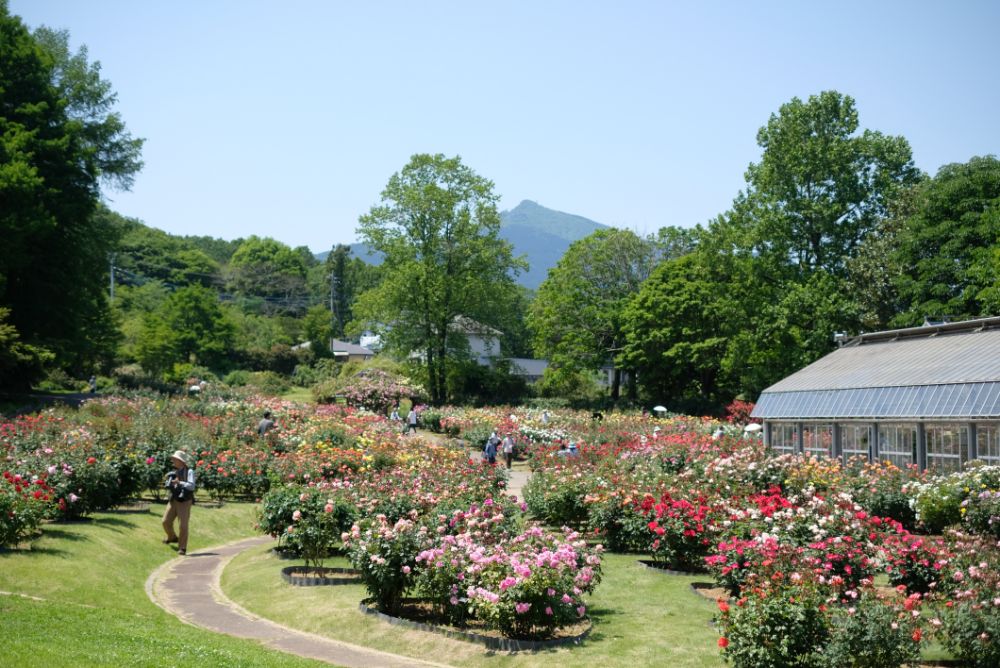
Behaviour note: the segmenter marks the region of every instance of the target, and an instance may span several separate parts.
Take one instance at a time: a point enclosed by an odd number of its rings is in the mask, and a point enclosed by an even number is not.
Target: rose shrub
[[[0,483],[0,546],[14,547],[35,535],[43,519],[53,511],[53,491],[42,478],[32,480],[4,470]]]

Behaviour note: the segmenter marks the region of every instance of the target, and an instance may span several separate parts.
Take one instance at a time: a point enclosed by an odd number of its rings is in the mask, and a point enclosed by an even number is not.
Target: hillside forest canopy
[[[332,360],[329,339],[355,340],[364,332],[378,333],[385,347],[373,364],[412,383],[430,403],[519,401],[532,396],[587,402],[661,403],[677,410],[712,413],[736,398],[752,400],[769,384],[832,350],[834,332],[855,333],[920,324],[926,318],[969,318],[1000,314],[1000,164],[994,155],[976,156],[928,175],[916,168],[907,139],[864,127],[853,97],[833,90],[790,100],[765,120],[756,137],[760,152],[729,208],[703,224],[669,220],[652,236],[603,227],[572,243],[535,291],[518,284],[530,265],[501,236],[495,185],[456,156],[418,154],[388,179],[380,199],[359,219],[358,234],[383,260],[376,266],[353,254],[349,245],[333,245],[321,260],[306,247],[293,248],[274,238],[223,239],[172,235],[116,213],[107,205],[107,192],[129,188],[142,167],[142,138],[133,137],[115,107],[116,94],[84,47],[72,52],[67,32],[28,28],[0,1],[0,297],[0,389],[81,389],[94,373],[105,383],[175,387],[194,377],[280,390],[294,384],[313,388],[360,369]],[[482,368],[454,323],[471,321],[499,335],[499,358],[544,358],[551,362],[542,379],[531,387],[512,377],[507,363]],[[610,370],[608,387],[595,382],[600,370]]]

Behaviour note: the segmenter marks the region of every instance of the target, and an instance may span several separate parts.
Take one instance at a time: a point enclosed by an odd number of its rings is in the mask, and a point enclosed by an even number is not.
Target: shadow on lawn
[[[0,547],[0,559],[10,555],[21,554],[28,556],[44,555],[64,557],[71,554],[69,551],[52,547],[38,547],[36,544],[27,549],[12,549]]]

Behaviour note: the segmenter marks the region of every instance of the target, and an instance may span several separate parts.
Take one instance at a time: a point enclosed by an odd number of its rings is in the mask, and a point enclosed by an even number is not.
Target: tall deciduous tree
[[[64,33],[40,32],[37,38],[29,34],[19,18],[10,15],[6,1],[0,0],[0,238],[0,305],[10,309],[10,321],[28,350],[49,350],[56,354],[56,363],[79,373],[99,359],[109,359],[116,339],[105,296],[107,253],[114,241],[114,231],[93,215],[98,201],[100,181],[127,188],[141,164],[139,157],[142,141],[132,138],[111,108],[116,100],[109,84],[100,78],[98,63],[88,64],[85,50],[70,54]],[[29,364],[14,376],[26,377],[37,365]],[[0,385],[12,379],[0,377]]]
[[[641,238],[631,231],[609,228],[599,230],[572,244],[541,285],[529,313],[529,326],[534,333],[535,349],[555,366],[575,370],[598,370],[609,363],[615,367],[610,396],[616,400],[619,396],[622,373],[615,361],[624,344],[622,315],[626,304],[652,272],[658,257],[656,244],[650,240]]]
[[[259,298],[264,304],[264,312],[271,314],[281,312],[302,313],[309,307],[306,289],[307,259],[301,249],[294,249],[271,238],[262,238],[252,235],[243,242],[231,257],[229,265],[230,287],[241,295]]]
[[[779,254],[804,270],[823,269],[833,273],[842,273],[847,260],[884,215],[898,189],[917,182],[919,175],[913,164],[910,146],[904,138],[888,136],[868,129],[858,134],[859,122],[853,98],[834,91],[827,91],[810,97],[806,103],[795,97],[781,108],[757,134],[757,143],[764,151],[760,162],[749,166],[746,176],[748,188],[743,205],[753,211],[759,251]]]
[[[379,285],[379,268],[351,255],[352,251],[349,245],[337,244],[327,257],[324,269],[326,283],[332,305],[328,314],[333,337],[340,337],[344,335],[344,326],[353,319],[353,306],[360,294]]]
[[[720,397],[719,378],[728,340],[729,326],[728,313],[719,308],[719,303],[724,296],[725,286],[716,280],[711,271],[695,253],[661,263],[628,304],[623,313],[626,343],[620,356],[624,363],[638,372],[644,396],[659,403],[671,403],[680,408],[678,398],[690,405],[691,400],[703,399],[702,405],[690,407],[704,410],[706,402],[717,401]]]
[[[384,332],[387,345],[404,353],[420,353],[424,358],[431,401],[440,404],[447,396],[447,369],[454,359],[462,357],[464,337],[452,329],[456,318],[464,316],[489,326],[498,323],[515,290],[512,276],[526,265],[513,257],[510,244],[499,238],[500,219],[492,183],[464,165],[459,157],[418,154],[399,172],[393,175],[382,193],[381,202],[360,218],[359,233],[367,244],[384,255],[381,285],[364,293],[354,305],[355,329],[366,325]]]
[[[973,157],[968,163],[945,165],[937,175],[916,189],[913,215],[906,219],[898,235],[898,249],[893,259],[911,270],[898,277],[899,291],[907,308],[895,321],[901,325],[919,324],[925,316],[974,317],[995,314],[992,310],[1000,305],[997,299],[997,259],[1000,254],[1000,162],[993,156]]]
[[[195,285],[177,290],[155,311],[146,316],[144,330],[137,346],[137,355],[143,367],[152,372],[163,372],[175,364],[189,363],[215,367],[222,363],[232,348],[234,332],[234,327],[219,304],[216,293],[203,287]]]

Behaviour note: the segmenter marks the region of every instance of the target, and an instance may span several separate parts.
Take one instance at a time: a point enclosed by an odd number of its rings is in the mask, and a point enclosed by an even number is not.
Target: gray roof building
[[[894,453],[890,460],[898,463],[955,468],[976,457],[991,460],[1000,455],[1000,325],[1000,316],[953,323],[938,324],[866,334],[848,340],[842,347],[764,390],[751,416],[764,420],[766,441],[778,450],[824,452],[827,439],[831,457],[843,452],[844,430],[854,430],[860,443],[850,443],[852,455],[868,451],[870,458],[881,458],[880,453]],[[912,457],[905,456],[912,440]]]

